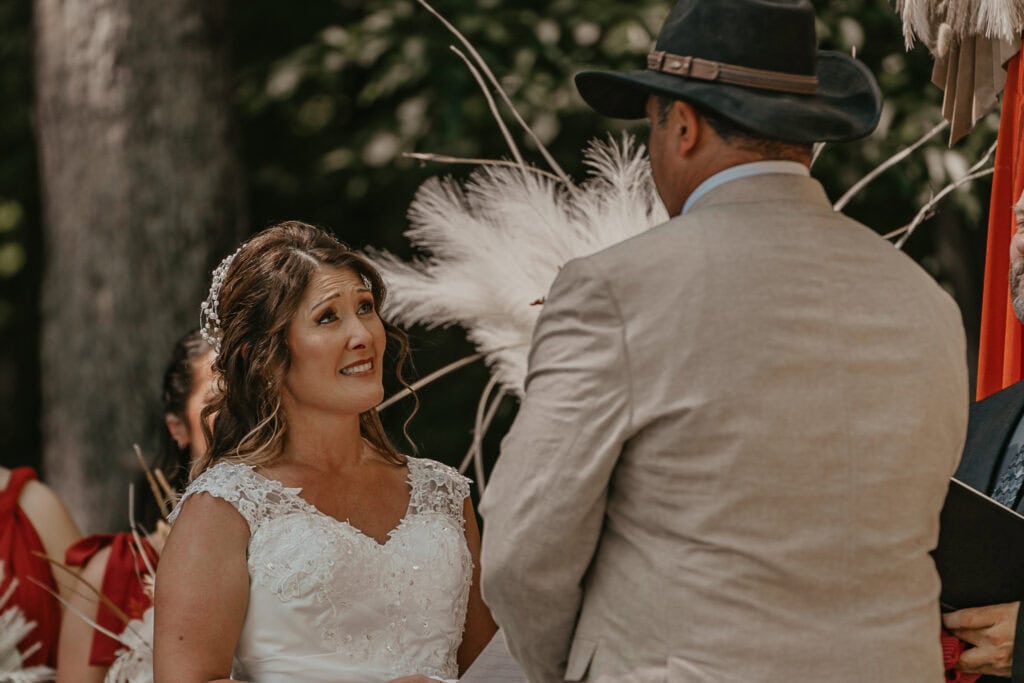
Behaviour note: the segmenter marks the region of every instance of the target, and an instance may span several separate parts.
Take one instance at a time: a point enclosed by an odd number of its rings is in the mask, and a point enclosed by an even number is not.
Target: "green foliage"
[[[26,0],[0,3],[0,90],[4,95],[4,103],[0,110],[0,217],[0,455],[0,463],[7,465],[25,464],[35,466],[39,465],[38,306],[41,243],[35,147],[31,125],[32,85],[31,4]]]

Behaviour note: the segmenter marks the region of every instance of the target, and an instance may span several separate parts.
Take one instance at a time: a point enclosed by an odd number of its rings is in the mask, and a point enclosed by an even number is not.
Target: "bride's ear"
[[[190,438],[188,426],[185,421],[176,415],[168,413],[164,415],[165,424],[171,437],[179,448],[187,448],[190,444]]]

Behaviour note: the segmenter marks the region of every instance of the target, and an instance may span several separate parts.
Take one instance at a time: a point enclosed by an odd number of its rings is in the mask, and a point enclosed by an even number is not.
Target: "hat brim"
[[[797,95],[687,78],[650,70],[621,73],[596,71],[585,71],[575,75],[576,86],[584,100],[599,113],[612,118],[635,119],[645,117],[647,100],[650,95],[661,95],[702,105],[746,129],[769,138],[795,143],[838,142],[858,139],[870,133],[877,125],[881,111],[881,96],[874,78],[862,63],[842,53],[819,50],[817,62],[818,89],[815,95]]]

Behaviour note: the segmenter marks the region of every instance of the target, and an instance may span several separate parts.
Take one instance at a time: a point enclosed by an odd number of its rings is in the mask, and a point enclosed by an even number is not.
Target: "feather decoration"
[[[947,25],[957,39],[973,36],[979,36],[1004,42],[1019,43],[1024,25],[1024,0],[897,0],[896,9],[903,21],[905,38],[908,49],[912,47],[916,37],[935,52],[938,27]]]
[[[130,621],[118,640],[126,648],[118,651],[118,656],[107,672],[104,683],[153,683],[153,659],[154,611],[152,606],[145,611],[140,619]]]
[[[27,620],[21,610],[15,605],[7,606],[18,584],[17,578],[13,578],[4,594],[0,596],[0,683],[40,683],[53,680],[54,672],[46,667],[23,668],[23,657],[17,645],[35,628],[36,624]],[[4,582],[5,573],[3,563],[0,561],[0,585]],[[37,650],[40,645],[36,644],[24,655],[29,656]]]
[[[430,328],[457,324],[463,326],[503,388],[519,397],[523,393],[529,344],[540,306],[536,305],[545,295],[562,265],[572,259],[592,254],[667,220],[667,215],[654,188],[644,146],[625,133],[619,142],[612,138],[592,142],[584,154],[590,177],[579,186],[569,186],[528,166],[485,165],[475,171],[463,185],[451,178],[428,180],[418,191],[409,210],[410,229],[404,234],[425,255],[408,263],[387,252],[369,251],[389,286],[390,296],[384,314],[400,325],[422,324]]]

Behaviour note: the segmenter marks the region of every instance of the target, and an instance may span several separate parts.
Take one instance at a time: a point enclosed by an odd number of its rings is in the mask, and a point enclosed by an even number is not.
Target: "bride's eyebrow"
[[[334,292],[310,307],[310,312],[313,312],[316,308],[330,300],[336,298],[341,295],[337,292]]]

